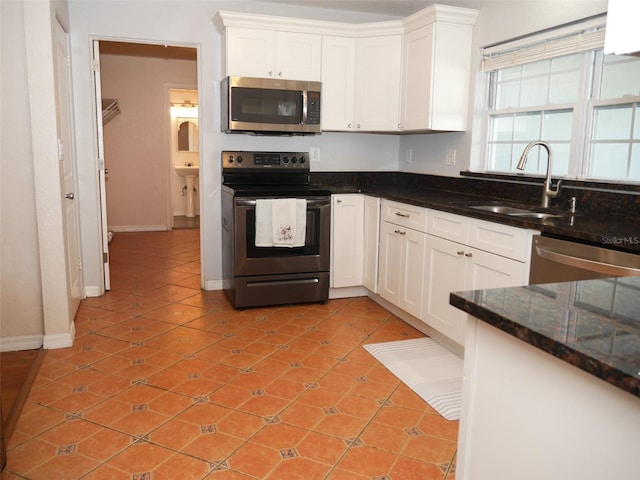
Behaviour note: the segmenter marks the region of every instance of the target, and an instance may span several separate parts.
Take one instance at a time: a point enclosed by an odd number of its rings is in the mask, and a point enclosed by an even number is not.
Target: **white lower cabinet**
[[[448,303],[450,292],[512,286],[526,284],[528,273],[528,265],[522,262],[510,259],[431,235],[427,235],[426,247],[425,278],[426,293],[424,297],[423,321],[459,344],[463,346],[466,333],[466,314]]]
[[[363,252],[364,256],[363,265],[363,285],[373,293],[377,293],[378,289],[378,267],[379,245],[380,215],[380,198],[369,196],[364,196],[364,241]]]
[[[363,265],[364,257],[363,253],[364,219],[364,194],[340,194],[332,196],[332,224],[330,282],[332,288],[359,286],[363,285]]]
[[[382,220],[380,230],[379,272],[378,287],[378,294],[385,299],[409,313],[419,318],[421,316],[424,290],[424,270],[426,233],[405,226],[414,223],[414,217],[423,217],[427,211],[418,207],[408,206],[382,200]],[[390,221],[390,215],[394,215],[395,224]]]
[[[449,298],[451,292],[458,291],[508,287],[528,284],[529,262],[532,235],[537,232],[470,218],[445,212],[429,210],[427,215],[428,233],[426,243],[425,278],[425,292],[421,319],[426,323],[460,345],[464,344],[466,333],[466,314],[450,305]]]

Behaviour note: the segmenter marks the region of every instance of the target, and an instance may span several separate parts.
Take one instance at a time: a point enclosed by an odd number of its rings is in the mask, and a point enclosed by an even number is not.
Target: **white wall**
[[[329,133],[313,137],[260,137],[221,134],[219,130],[219,81],[222,77],[220,36],[210,21],[218,10],[239,10],[259,13],[350,22],[381,20],[385,18],[309,8],[276,5],[247,1],[212,1],[208,2],[166,1],[128,2],[71,0],[69,6],[71,21],[78,152],[82,202],[81,210],[85,285],[94,289],[101,283],[97,176],[90,71],[90,37],[190,45],[199,47],[198,74],[201,115],[199,128],[201,132],[200,199],[203,274],[205,288],[217,288],[221,277],[220,240],[220,151],[227,149],[307,150],[311,147],[320,147],[321,161],[310,166],[316,171],[399,170],[409,172],[454,175],[469,166],[472,148],[471,132],[407,136]],[[478,65],[480,48],[487,44],[607,10],[605,1],[569,1],[484,1],[475,4],[481,11],[474,33],[474,65]],[[457,150],[457,165],[453,168],[443,166],[447,149]],[[414,161],[409,165],[404,162],[405,153],[410,147]],[[472,99],[475,94],[475,85],[472,81]],[[469,108],[469,119],[473,117],[473,108]]]
[[[98,291],[102,281],[98,192],[91,68],[91,39],[139,41],[199,47],[198,70],[201,144],[200,187],[201,243],[204,284],[208,288],[218,288],[221,277],[220,198],[220,151],[227,149],[239,149],[308,150],[311,145],[321,148],[321,163],[311,165],[313,170],[397,170],[398,137],[386,135],[372,135],[358,136],[329,133],[314,137],[258,137],[243,135],[228,135],[220,133],[219,82],[222,78],[221,61],[221,38],[211,21],[218,10],[239,10],[280,15],[326,19],[335,19],[335,13],[316,9],[277,6],[255,2],[148,1],[144,2],[93,1],[71,0],[69,4],[71,30],[78,167],[78,176],[80,184],[84,278],[85,290]],[[341,20],[347,21],[380,19],[372,16],[357,16],[340,13]]]
[[[1,148],[0,153],[0,339],[27,337],[36,338],[44,335],[42,292],[40,275],[33,159],[31,151],[31,126],[29,111],[29,95],[27,84],[26,50],[23,6],[21,2],[0,2],[0,82],[1,86],[0,115]]]
[[[101,54],[102,94],[104,98],[118,99],[121,113],[104,126],[105,167],[110,171],[106,178],[108,229],[115,231],[135,231],[164,230],[172,224],[168,214],[171,193],[169,189],[174,172],[170,168],[169,133],[169,105],[165,98],[165,84],[192,85],[196,83],[196,62],[192,60]]]
[[[0,226],[0,351],[11,350],[68,345],[73,340],[74,330],[65,261],[65,237],[62,208],[63,196],[60,180],[60,163],[58,157],[58,138],[63,137],[58,129],[53,28],[58,20],[63,27],[69,26],[67,5],[64,1],[0,2],[0,27],[2,100],[1,109],[1,152],[0,199],[1,203]],[[72,150],[74,145],[64,145]]]
[[[607,0],[511,0],[497,0],[493,1],[480,1],[475,5],[466,5],[480,10],[473,34],[472,71],[470,86],[469,130],[465,132],[402,136],[400,140],[399,170],[406,172],[451,176],[458,176],[459,172],[478,162],[482,154],[481,139],[482,132],[480,128],[482,119],[474,109],[482,108],[484,100],[484,86],[478,73],[481,49],[486,46],[523,35],[606,12],[607,8]],[[456,150],[456,166],[447,166],[445,163],[447,150]],[[404,161],[407,149],[412,149],[413,162],[409,165]]]

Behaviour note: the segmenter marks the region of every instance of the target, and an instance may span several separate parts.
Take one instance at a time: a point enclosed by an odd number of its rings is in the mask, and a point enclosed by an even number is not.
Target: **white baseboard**
[[[365,287],[361,286],[355,286],[353,287],[330,288],[329,293],[329,299],[335,299],[346,298],[368,296],[368,291]]]
[[[0,338],[0,352],[6,352],[38,349],[43,346],[43,335],[30,335],[28,336],[20,336],[4,338]]]
[[[208,291],[218,290],[222,290],[223,288],[223,280],[219,279],[220,280],[209,280],[205,281],[205,285],[204,289]]]
[[[133,232],[139,232],[162,231],[166,231],[171,230],[171,226],[163,225],[134,225],[116,226],[112,225],[108,227],[109,231],[116,233],[120,232],[124,233]]]
[[[101,296],[106,292],[99,286],[86,286],[85,285],[84,290],[85,297],[97,297]]]
[[[418,330],[432,338],[444,347],[460,357],[464,357],[464,347],[458,344],[441,333],[428,325],[421,320],[387,301],[379,295],[369,292],[368,297],[392,313],[399,318]]]
[[[60,334],[46,335],[44,336],[43,347],[46,349],[53,349],[64,348],[73,346],[73,344],[75,337],[75,324],[76,323],[72,322],[68,333]]]

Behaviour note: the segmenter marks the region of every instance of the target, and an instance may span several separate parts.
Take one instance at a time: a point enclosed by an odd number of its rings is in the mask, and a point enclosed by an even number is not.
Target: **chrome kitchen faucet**
[[[549,208],[549,199],[558,197],[561,185],[561,180],[558,180],[555,191],[551,187],[552,156],[551,146],[543,141],[532,141],[525,148],[517,165],[517,169],[524,170],[529,152],[534,146],[538,145],[544,147],[548,154],[548,158],[546,174],[546,178],[544,182],[541,203],[542,208]]]

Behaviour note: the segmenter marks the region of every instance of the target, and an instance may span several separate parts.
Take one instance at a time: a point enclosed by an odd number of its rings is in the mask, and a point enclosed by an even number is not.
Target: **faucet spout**
[[[558,180],[555,190],[552,187],[551,179],[552,163],[552,153],[551,148],[547,142],[541,141],[533,141],[526,146],[521,156],[516,168],[520,170],[524,170],[530,150],[535,146],[542,146],[547,151],[548,157],[546,176],[543,186],[543,190],[541,200],[541,205],[544,209],[549,207],[549,199],[558,197],[561,185],[561,180]]]

